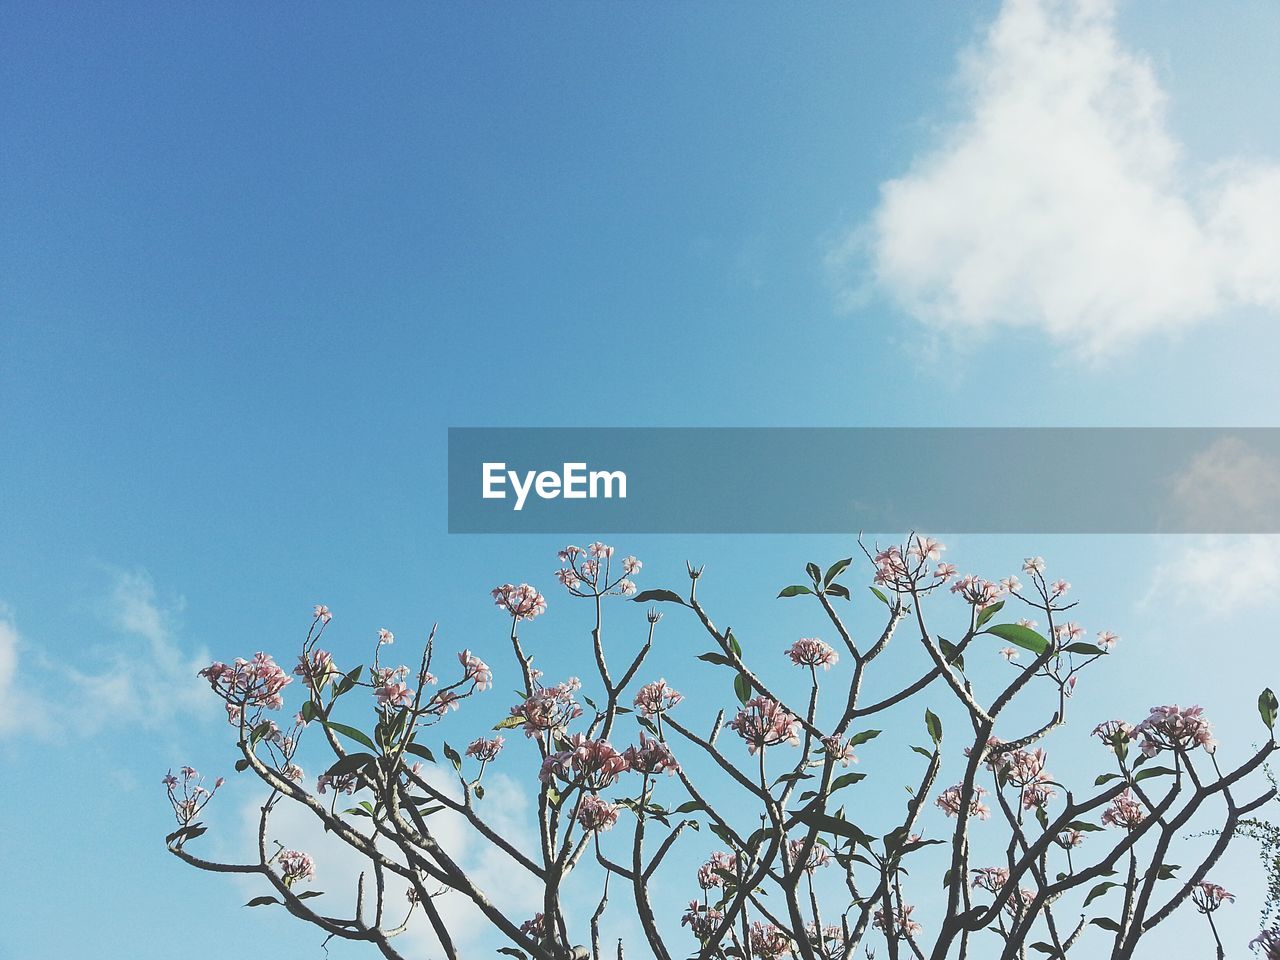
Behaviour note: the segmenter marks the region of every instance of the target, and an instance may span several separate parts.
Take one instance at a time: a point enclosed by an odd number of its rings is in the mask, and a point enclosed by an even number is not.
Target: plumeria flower
[[[1101,648],[1108,651],[1112,650],[1120,638],[1114,633],[1110,631],[1102,631],[1097,634],[1097,645]]]
[[[1030,574],[1043,574],[1045,567],[1045,562],[1043,557],[1036,556],[1025,558],[1022,568],[1023,572]]]
[[[379,645],[387,645],[393,643],[395,638],[393,633],[385,628],[380,628],[378,632],[378,639]]]
[[[1018,578],[1012,575],[1001,579],[1000,584],[1001,589],[1007,593],[1016,593],[1020,591],[1022,586]]]
[[[1018,625],[1025,627],[1032,630],[1037,629],[1038,624],[1036,620],[1025,618],[1021,618],[1016,621]]]
[[[332,619],[332,615],[328,607],[322,604],[316,604],[314,607],[314,619],[326,624]]]
[[[825,737],[822,742],[825,752],[843,767],[847,767],[851,763],[858,763],[851,741],[844,741],[836,737]]]
[[[578,809],[577,820],[586,832],[601,832],[608,831],[616,824],[619,813],[619,806],[601,799],[595,794],[588,794],[583,797]]]
[[[644,717],[651,717],[668,710],[680,703],[684,698],[682,694],[668,686],[665,679],[659,679],[640,688],[634,697],[633,704],[637,711]]]
[[[516,621],[530,620],[544,613],[547,608],[546,600],[535,588],[526,583],[515,585],[507,583],[494,588],[491,592],[495,605],[506,610]]]
[[[287,887],[297,882],[310,880],[314,874],[314,862],[308,854],[293,850],[285,850],[279,854],[279,862],[282,878]]]
[[[408,706],[413,702],[414,692],[406,684],[391,677],[387,679],[375,689],[374,695],[380,705],[386,707]]]
[[[946,550],[946,546],[934,538],[917,536],[907,551],[912,556],[923,561],[938,561],[942,552]]]
[[[1219,885],[1202,880],[1191,893],[1193,902],[1201,913],[1208,914],[1214,912],[1225,902],[1235,902],[1235,896]]]
[[[1148,717],[1134,728],[1132,735],[1134,739],[1141,739],[1141,752],[1150,757],[1165,749],[1185,751],[1201,747],[1210,755],[1216,751],[1217,742],[1212,735],[1211,723],[1203,716],[1203,709],[1197,705],[1181,709],[1176,705],[1152,707]]]
[[[999,654],[1007,661],[1011,662],[1017,659],[1020,655],[1018,650],[1013,647],[1004,647],[999,650]]]
[[[749,753],[754,754],[765,747],[788,743],[792,745],[799,745],[799,720],[777,702],[764,696],[759,696],[746,703],[729,726],[746,742]]]
[[[1063,579],[1055,580],[1051,585],[1051,591],[1054,597],[1058,597],[1066,594],[1071,588],[1071,583]]]
[[[475,656],[467,649],[458,654],[459,661],[463,667],[464,675],[464,680],[470,680],[474,682],[477,690],[486,690],[492,686],[493,678],[492,671],[484,661]]]
[[[839,660],[838,653],[830,646],[818,638],[801,638],[793,643],[791,647],[784,651],[794,665],[805,666],[815,669],[820,666],[825,672]]]
[[[1127,829],[1132,829],[1140,825],[1147,817],[1146,811],[1142,804],[1131,795],[1130,790],[1126,789],[1114,798],[1111,805],[1102,815],[1101,820],[1103,824],[1121,827]]]
[[[466,755],[477,759],[484,763],[494,760],[502,750],[505,742],[503,736],[497,736],[491,739],[478,738],[470,743],[465,751]]]
[[[958,784],[944,790],[935,800],[935,804],[949,817],[958,817],[962,804],[963,786]],[[986,790],[980,786],[975,785],[969,804],[969,815],[985,821],[990,817],[991,812],[989,807],[981,801],[981,797],[986,795]]]

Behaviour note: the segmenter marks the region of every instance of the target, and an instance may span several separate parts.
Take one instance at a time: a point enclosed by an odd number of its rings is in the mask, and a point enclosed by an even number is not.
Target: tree
[[[785,649],[785,661],[804,678],[802,698],[783,695],[797,684],[748,662],[732,629],[719,629],[697,596],[702,568],[688,567],[688,591],[635,591],[641,562],[600,543],[562,550],[557,578],[570,595],[595,606],[590,641],[595,699],[576,678],[550,683],[525,651],[519,629],[546,613],[546,599],[528,584],[498,586],[491,597],[510,622],[510,645],[521,676],[519,700],[491,731],[458,752],[439,736],[458,709],[493,685],[493,670],[467,649],[440,679],[434,627],[415,668],[383,665],[394,636],[382,629],[370,664],[341,669],[321,645],[332,615],[318,605],[292,677],[265,652],[201,671],[224,704],[241,756],[235,767],[264,783],[256,860],[218,863],[192,853],[212,790],[190,766],[164,779],[179,826],[165,841],[175,857],[206,871],[262,875],[275,890],[249,905],[279,905],[333,937],[370,942],[388,958],[400,957],[395,938],[421,910],[449,959],[459,955],[439,907],[444,895],[468,899],[508,943],[501,953],[544,960],[604,957],[599,925],[614,893],[624,889],[643,933],[643,950],[662,960],[677,956],[841,960],[883,948],[889,958],[1066,956],[1091,928],[1117,960],[1133,957],[1141,938],[1183,906],[1201,911],[1221,957],[1214,912],[1234,898],[1208,877],[1232,839],[1277,792],[1270,783],[1251,788],[1275,747],[1277,701],[1269,689],[1258,699],[1267,742],[1226,771],[1201,707],[1159,706],[1138,722],[1103,721],[1090,734],[1108,767],[1087,790],[1074,790],[1050,774],[1044,741],[1066,722],[1073,691],[1083,672],[1105,663],[1118,638],[1106,630],[1086,641],[1064,580],[1050,581],[1038,556],[1022,564],[1030,584],[959,575],[932,538],[911,535],[904,545],[862,550],[875,574],[870,593],[884,608],[878,636],[858,642],[839,612],[853,558],[806,568],[807,580],[780,592],[817,603],[839,642],[801,637]],[[712,647],[696,659],[728,670],[736,698],[701,732],[682,713],[683,695],[663,679],[640,681],[662,617],[658,605],[691,619]],[[271,814],[282,803],[298,804],[366,860],[348,917],[315,908],[310,855],[272,843]],[[859,807],[856,823],[845,801],[867,774],[847,770],[860,749],[882,733],[873,723],[903,713],[920,719],[925,740],[884,774],[912,771],[905,809]],[[506,915],[451,853],[432,824],[453,815],[542,890],[542,910],[528,920]],[[535,843],[505,834],[484,818],[484,773],[499,762],[517,769],[503,735],[525,735],[525,780],[537,794]],[[604,611],[621,597],[645,607],[646,640],[621,660],[604,638]],[[911,682],[877,688],[879,658],[901,634],[924,653]],[[564,909],[569,876],[594,870],[601,896],[589,919]],[[966,618],[948,641],[927,622],[924,608],[947,591],[960,600]],[[699,869],[674,877],[672,852],[706,830],[718,843]],[[682,917],[657,916],[650,894],[657,882],[687,885],[692,896]],[[1212,815],[1214,840],[1184,867],[1188,826]],[[300,763],[304,739],[330,754],[314,786],[305,782]],[[271,719],[296,681],[304,699],[287,729]],[[959,716],[961,749],[951,749],[940,715]],[[1255,942],[1271,957],[1280,956],[1280,934],[1272,931]],[[956,783],[939,780],[945,761],[963,770]],[[452,771],[448,789],[429,767]],[[371,728],[338,720],[371,716]]]

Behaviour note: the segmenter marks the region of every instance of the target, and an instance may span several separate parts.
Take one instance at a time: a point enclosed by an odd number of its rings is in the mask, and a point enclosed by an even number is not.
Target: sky
[[[161,845],[170,820],[158,778],[186,761],[215,776],[235,761],[216,701],[193,677],[202,664],[264,649],[289,658],[317,601],[334,608],[334,649],[349,662],[384,624],[408,642],[439,621],[451,642],[500,657],[505,628],[486,595],[495,582],[536,582],[554,602],[539,639],[547,663],[569,668],[586,618],[551,590],[557,548],[595,533],[497,537],[447,535],[445,437],[448,426],[1275,426],[1280,298],[1279,12],[1273,4],[1012,0],[945,6],[703,4],[387,5],[374,9],[235,4],[5,5],[0,58],[0,655],[1,861],[11,865],[0,906],[0,955],[22,960],[53,955],[142,958],[252,944],[283,958],[317,956],[319,940],[285,917],[243,908],[244,889],[180,866]],[[1088,599],[1089,624],[1125,637],[1111,672],[1078,697],[1089,720],[1163,701],[1203,702],[1230,746],[1260,737],[1252,702],[1277,665],[1269,629],[1280,569],[1272,538],[948,537],[951,561],[1002,575],[1041,553]],[[799,629],[797,610],[770,599],[806,562],[850,555],[848,537],[632,537],[616,544],[646,561],[642,586],[680,586],[686,558],[708,563],[707,591],[765,656]],[[1245,850],[1223,883],[1241,896],[1222,924],[1240,946],[1255,929],[1260,878]],[[232,782],[210,848],[232,852],[253,794]],[[688,622],[671,624],[670,671],[693,640]],[[940,498],[954,464],[903,466],[936,471]],[[509,815],[519,823],[520,787],[512,780]],[[1106,469],[1063,461],[1045,470]]]

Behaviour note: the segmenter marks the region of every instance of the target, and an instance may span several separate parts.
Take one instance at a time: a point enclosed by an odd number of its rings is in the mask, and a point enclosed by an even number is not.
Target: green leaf
[[[1258,707],[1261,718],[1268,728],[1274,730],[1277,717],[1280,712],[1280,704],[1275,693],[1269,688],[1263,690],[1258,699]]]
[[[432,763],[436,762],[433,752],[428,748],[416,742],[411,742],[406,745],[405,750]]]
[[[942,724],[939,718],[930,710],[926,710],[925,715],[925,722],[926,728],[935,746],[941,743],[943,732]]]
[[[1174,775],[1175,771],[1171,768],[1160,766],[1143,769],[1134,776],[1133,780],[1136,782],[1150,778],[1159,776]]]
[[[507,955],[520,960],[527,960],[527,955],[515,947],[506,947],[498,948],[497,953]]]
[[[674,809],[672,813],[683,814],[697,812],[705,809],[700,802],[691,800],[684,803]]]
[[[321,896],[323,895],[323,891],[306,891],[296,895],[299,900],[304,900]]]
[[[933,755],[930,751],[918,745],[914,745],[910,748],[917,753],[932,761]]]
[[[806,564],[806,571],[815,586],[821,583],[822,579],[821,571],[817,564],[811,562]]]
[[[1017,624],[998,624],[983,631],[1008,642],[1041,655],[1049,648],[1049,642],[1037,632],[1027,627]]]
[[[849,741],[849,747],[855,747],[874,739],[881,734],[882,730],[866,730],[853,735]]]
[[[1106,829],[1099,825],[1085,821],[1080,821],[1076,820],[1068,823],[1063,829],[1064,831],[1071,830],[1077,830],[1083,832],[1099,832]]]
[[[1055,957],[1062,957],[1057,948],[1045,942],[1037,942],[1029,945],[1031,949]]]
[[[331,777],[345,776],[361,770],[370,763],[375,762],[375,757],[367,753],[354,753],[340,759],[325,772]]]
[[[806,586],[802,585],[793,585],[783,588],[778,595],[778,598],[788,598],[800,595],[813,595],[813,590]]]
[[[726,633],[726,639],[730,648],[737,656],[741,657],[742,653],[742,648],[739,642],[734,635],[731,629]]]
[[[315,719],[318,714],[316,705],[313,700],[308,699],[302,706],[301,711],[302,716],[305,721],[310,722]]]
[[[358,729],[345,724],[329,721],[322,721],[323,725],[327,728],[345,736],[367,747],[372,750],[376,750],[375,744],[368,736]]]
[[[355,686],[358,681],[363,668],[362,666],[357,666],[347,673],[339,683],[334,694],[335,698],[343,695],[348,692]]]
[[[852,557],[837,561],[829,567],[824,577],[824,585],[829,587],[832,583],[852,562]]]
[[[1120,933],[1120,928],[1117,922],[1108,917],[1099,917],[1092,920],[1091,923],[1111,932]]]
[[[833,793],[849,785],[855,784],[866,777],[866,774],[853,772],[841,775],[832,782],[829,793]]]
[[[884,592],[874,586],[870,586],[869,589],[885,606],[892,608],[892,604]]]
[[[1095,786],[1100,786],[1103,784],[1120,778],[1121,775],[1117,773],[1100,774],[1095,780]]]
[[[751,685],[745,674],[739,673],[734,680],[734,690],[740,702],[745,705],[751,697]]]
[[[1065,652],[1089,655],[1094,656],[1105,655],[1106,651],[1096,645],[1085,642],[1075,642],[1064,648]]]
[[[524,719],[519,716],[513,715],[505,718],[497,724],[494,725],[492,729],[496,731],[510,729],[524,724]]]
[[[462,763],[461,755],[446,742],[443,742],[443,750],[444,754],[454,767],[456,771],[460,771]]]
[[[260,906],[281,903],[274,896],[259,896],[246,903],[245,906],[250,907],[256,907]]]
[[[947,663],[955,665],[959,670],[963,672],[965,668],[963,656],[960,654],[959,647],[939,635],[938,640],[939,647]]]
[[[999,601],[984,608],[979,614],[976,622],[976,626],[979,630],[995,616],[1005,605],[1005,601]]]
[[[250,765],[248,758],[241,758],[235,762],[234,768],[238,772],[242,772],[248,769]]]
[[[795,819],[822,832],[844,837],[869,848],[873,838],[863,832],[855,825],[842,818],[823,813],[812,807],[807,807],[793,812]]]
[[[832,596],[847,600],[852,600],[848,588],[841,584],[835,583],[824,588],[824,593],[829,596]]]
[[[702,654],[696,659],[718,665],[732,665],[732,659],[720,653],[712,651]]]
[[[674,591],[663,589],[653,589],[642,592],[631,598],[632,602],[642,603],[647,602],[673,602],[681,605],[685,605],[685,601]]]

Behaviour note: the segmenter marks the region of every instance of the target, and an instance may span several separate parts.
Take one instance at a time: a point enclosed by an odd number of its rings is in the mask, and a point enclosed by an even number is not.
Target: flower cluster
[[[690,927],[691,931],[699,941],[705,941],[713,932],[723,917],[723,912],[715,907],[702,904],[696,900],[691,900],[689,905],[681,920],[681,925]]]
[[[815,638],[801,638],[793,643],[785,652],[793,664],[800,666],[805,666],[815,669],[819,667],[826,670],[839,661],[839,657],[836,651],[822,640]]]
[[[288,887],[297,882],[310,880],[314,874],[314,862],[308,854],[294,850],[283,850],[278,857],[282,880]]]
[[[1165,749],[1170,749],[1181,752],[1201,747],[1211,754],[1216,750],[1217,743],[1212,734],[1211,724],[1203,715],[1203,709],[1197,705],[1181,709],[1176,705],[1152,707],[1148,717],[1135,727],[1132,734],[1133,738],[1142,740],[1140,746],[1144,755],[1150,757]]]
[[[791,954],[791,938],[786,932],[772,924],[768,924],[758,921],[753,921],[750,928],[751,948],[752,956],[761,960],[774,960]]]
[[[533,587],[526,583],[515,585],[508,583],[494,588],[491,592],[495,605],[507,611],[517,622],[521,620],[530,620],[544,613],[547,607],[545,598]]]
[[[725,874],[737,877],[737,860],[734,854],[718,851],[713,852],[709,860],[700,867],[697,873],[697,880],[701,889],[706,890],[723,887],[726,879]]]
[[[320,649],[312,649],[310,653],[301,655],[293,673],[304,680],[309,687],[318,690],[336,678],[340,673],[330,653]]]
[[[162,781],[166,788],[168,797],[178,823],[184,827],[192,823],[199,813],[225,781],[220,777],[216,780],[212,791],[203,786],[203,778],[191,766],[184,766],[179,770],[180,776],[175,776],[170,770],[165,776]]]
[[[250,660],[238,658],[230,665],[216,661],[199,672],[199,676],[209,681],[211,688],[227,702],[228,718],[233,723],[239,724],[244,707],[278,710],[283,706],[282,689],[293,681],[268,654],[259,652]]]
[[[1021,789],[1021,802],[1024,809],[1029,810],[1045,806],[1056,794],[1051,785],[1052,779],[1045,768],[1046,755],[1042,748],[1033,751],[1017,750],[995,754],[992,760],[1006,781]]]
[[[378,682],[374,689],[374,695],[379,706],[389,709],[413,704],[414,691],[404,682],[409,672],[408,666],[401,666],[394,669],[386,668],[379,670],[377,676]]]
[[[630,769],[627,758],[619,752],[606,740],[593,740],[580,733],[568,738],[568,748],[547,757],[543,763],[539,778],[545,783],[557,778],[588,790],[597,790],[605,788],[615,783],[619,775]]]
[[[1268,960],[1280,960],[1280,927],[1274,927],[1259,934],[1249,945],[1251,949],[1261,950],[1263,956]]]
[[[684,699],[683,695],[667,685],[665,679],[660,679],[641,687],[635,695],[633,703],[637,711],[644,717],[651,717],[671,709]]]
[[[974,875],[971,883],[972,889],[981,889],[996,895],[1008,882],[1010,874],[1008,868],[998,867],[985,867],[972,870]]]
[[[323,795],[330,788],[337,794],[353,794],[360,785],[361,775],[358,771],[347,774],[331,775],[327,773],[319,775],[317,779],[317,792]]]
[[[571,721],[582,715],[582,709],[575,699],[573,694],[581,688],[581,682],[572,676],[565,682],[547,687],[539,686],[519,704],[510,709],[511,716],[519,718],[526,738],[534,738],[546,734],[563,732]]]
[[[619,814],[619,806],[602,799],[595,794],[587,794],[582,799],[577,812],[577,819],[585,831],[607,831],[615,825]]]
[[[1235,896],[1219,885],[1206,881],[1201,881],[1192,892],[1192,901],[1202,913],[1207,914],[1215,911],[1225,902],[1235,902]]]
[[[630,596],[637,591],[632,577],[642,569],[644,563],[633,556],[627,556],[621,561],[622,575],[612,580],[612,559],[615,553],[615,547],[598,542],[594,542],[584,549],[570,544],[557,554],[563,566],[555,572],[556,579],[573,594],[579,596],[599,596],[607,594]]]
[[[793,745],[799,745],[799,720],[777,702],[764,696],[759,696],[747,702],[729,725],[746,742],[749,753],[753,754],[765,747],[789,743]]]
[[[1114,798],[1110,807],[1102,813],[1101,821],[1105,824],[1130,829],[1137,828],[1146,818],[1147,814],[1142,804],[1130,794],[1127,788]]]
[[[998,602],[1008,592],[1001,584],[985,580],[973,575],[967,575],[958,579],[950,588],[951,592],[959,595],[967,602],[980,611]]]
[[[466,755],[475,758],[483,763],[494,760],[502,750],[505,742],[503,736],[497,736],[491,739],[479,738],[472,741],[465,750]]]
[[[491,688],[493,681],[493,673],[487,664],[474,655],[468,650],[464,650],[458,654],[458,658],[463,668],[464,674],[464,681],[473,681],[476,689],[481,691]]]
[[[833,736],[828,736],[823,738],[822,742],[825,753],[835,762],[840,763],[842,767],[848,767],[849,763],[858,763],[851,740],[845,741]]]
[[[519,928],[521,933],[536,940],[541,940],[545,933],[544,913],[538,912],[530,919],[523,922]]]
[[[915,906],[903,904],[897,907],[891,920],[886,918],[883,908],[876,908],[873,919],[873,925],[887,936],[902,939],[912,938],[922,933],[923,929],[919,923],[910,918]]]
[[[958,817],[962,807],[963,785],[957,784],[946,789],[936,798],[935,803],[949,817]],[[980,786],[973,785],[973,794],[969,802],[969,815],[985,821],[990,818],[991,810],[980,798],[986,795],[986,790]]]
[[[630,770],[645,775],[653,775],[664,773],[671,776],[680,770],[679,765],[665,742],[649,738],[642,730],[639,745],[628,746],[622,755]]]
[[[817,869],[828,865],[834,860],[829,849],[821,843],[815,842],[812,847],[803,865],[803,870],[810,875]],[[802,838],[788,840],[788,852],[793,865],[797,863],[803,850],[806,841]]]

